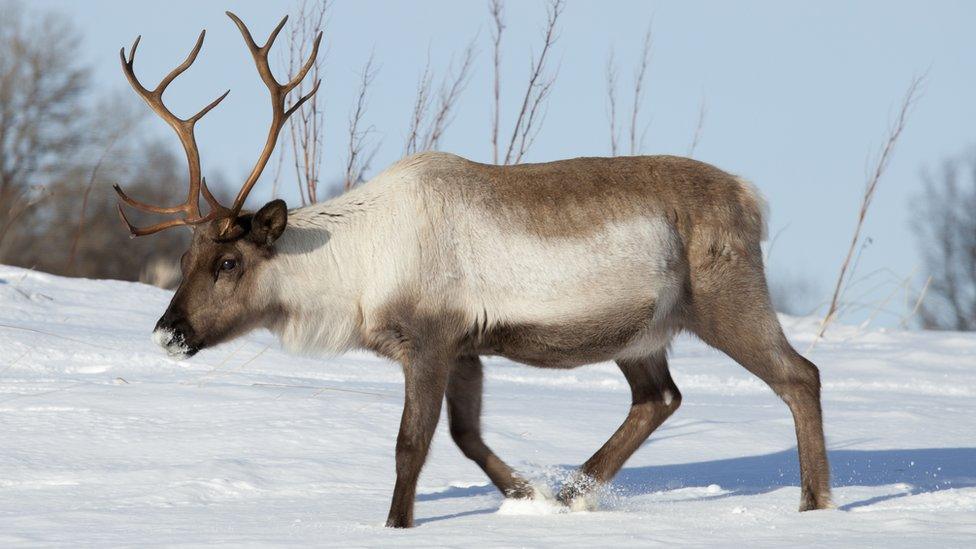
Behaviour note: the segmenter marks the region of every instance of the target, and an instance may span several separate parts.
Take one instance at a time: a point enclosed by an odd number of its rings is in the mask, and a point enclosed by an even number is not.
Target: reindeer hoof
[[[504,491],[504,496],[509,499],[536,499],[539,495],[537,490],[534,487],[527,483],[520,483],[517,485],[509,488]]]
[[[804,492],[801,496],[801,500],[799,508],[799,512],[803,512],[815,510],[835,509],[836,507],[831,500],[830,493],[830,491],[816,495],[811,492]]]
[[[413,523],[412,519],[407,517],[402,516],[394,516],[392,513],[388,518],[385,525],[388,528],[413,528]]]

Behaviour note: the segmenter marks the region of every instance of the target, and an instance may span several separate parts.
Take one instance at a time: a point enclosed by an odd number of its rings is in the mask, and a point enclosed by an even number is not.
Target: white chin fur
[[[152,341],[164,349],[172,357],[181,359],[189,357],[189,348],[184,344],[174,342],[175,335],[171,330],[165,329],[156,329],[152,334]]]

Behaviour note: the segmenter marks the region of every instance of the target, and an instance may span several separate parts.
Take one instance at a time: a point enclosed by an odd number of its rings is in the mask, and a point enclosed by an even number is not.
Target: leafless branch
[[[517,164],[521,162],[524,155],[531,147],[542,126],[542,122],[546,114],[541,108],[548,97],[558,75],[558,68],[552,76],[541,82],[532,103],[528,116],[520,134],[519,139],[518,153],[514,161]]]
[[[970,151],[961,156],[946,159],[939,173],[922,172],[924,187],[913,199],[913,225],[925,269],[930,277],[926,300],[917,307],[920,323],[926,329],[969,331],[976,330],[976,218],[973,214],[976,209],[976,151]]]
[[[439,141],[451,120],[450,115],[460,96],[468,82],[475,55],[476,40],[472,40],[464,51],[456,73],[452,69],[447,75],[441,89],[438,107],[435,112],[432,122],[424,140],[424,150],[432,150],[437,148]]]
[[[405,147],[405,154],[436,149],[451,120],[451,114],[468,82],[474,59],[476,41],[472,40],[464,51],[460,64],[455,69],[454,62],[441,83],[435,108],[432,90],[434,74],[431,70],[429,56],[417,88],[417,94],[412,114],[410,127]]]
[[[531,144],[537,129],[533,126],[540,120],[537,116],[540,107],[547,97],[556,78],[556,74],[546,77],[546,64],[551,49],[557,38],[556,32],[558,20],[565,6],[563,0],[551,0],[547,9],[547,20],[543,40],[543,46],[538,58],[533,57],[530,61],[530,75],[516,121],[509,141],[504,159],[504,164],[520,163]]]
[[[618,142],[619,136],[616,121],[617,116],[616,111],[617,101],[616,97],[617,79],[617,72],[614,51],[611,49],[607,59],[605,72],[606,78],[608,101],[608,115],[610,139],[610,148],[612,156],[618,156]]]
[[[417,150],[418,143],[421,138],[422,125],[426,116],[426,112],[430,105],[430,98],[433,79],[430,66],[430,52],[428,51],[427,57],[424,69],[418,82],[416,96],[412,113],[410,127],[404,149],[404,154],[407,155],[411,154]]]
[[[500,95],[501,38],[505,27],[503,17],[503,4],[501,0],[492,0],[490,6],[493,23],[492,31],[493,47],[493,68],[494,72],[493,87],[493,105],[491,135],[491,139],[493,164],[498,164],[499,158],[498,136],[499,132]]]
[[[646,128],[639,138],[637,131],[640,108],[643,101],[643,96],[645,88],[645,81],[651,55],[653,38],[652,31],[653,21],[648,24],[643,43],[642,54],[634,75],[634,93],[630,124],[630,155],[638,154],[643,147],[644,135],[646,132]]]
[[[838,309],[840,296],[849,278],[848,270],[859,243],[864,222],[880,182],[888,166],[896,144],[906,125],[911,109],[917,100],[920,87],[924,79],[924,75],[913,78],[904,96],[899,113],[893,125],[889,130],[888,135],[882,148],[875,168],[868,178],[865,186],[854,232],[846,255],[841,267],[830,304],[818,332],[818,339],[823,336],[831,322],[835,319]]]
[[[0,235],[7,236],[7,230],[14,228],[14,220],[25,215],[24,204],[33,204],[37,182],[49,180],[52,173],[62,172],[76,160],[75,156],[87,143],[88,133],[80,115],[84,108],[82,98],[88,86],[88,71],[78,65],[77,54],[80,35],[69,19],[60,15],[31,10],[24,2],[2,2],[0,6],[0,105],[0,225],[3,231]]]
[[[368,168],[378,149],[378,144],[373,146],[367,153],[368,137],[375,131],[372,126],[362,128],[363,120],[367,107],[367,99],[368,91],[375,78],[377,70],[374,65],[374,53],[371,53],[360,74],[360,86],[355,106],[349,118],[348,135],[348,151],[344,185],[347,190],[362,181],[364,173]]]
[[[325,124],[324,93],[312,95],[288,121],[291,150],[302,204],[317,202]],[[293,77],[301,71],[313,38],[327,23],[327,16],[331,9],[331,2],[327,0],[299,0],[297,10],[297,15],[290,30],[288,58],[289,76]],[[311,77],[298,85],[296,94],[286,96],[286,108],[291,108],[297,100],[305,95],[309,87],[321,79],[326,53],[315,58],[311,70]]]
[[[705,97],[703,93],[700,103],[698,117],[692,140],[688,150],[687,157],[693,158],[703,132],[704,123],[707,113],[707,106]]]

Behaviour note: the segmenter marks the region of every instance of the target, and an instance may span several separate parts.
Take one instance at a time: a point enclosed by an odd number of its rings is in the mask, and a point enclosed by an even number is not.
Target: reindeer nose
[[[194,355],[197,351],[188,342],[191,338],[193,333],[189,324],[182,315],[174,314],[170,309],[159,319],[152,334],[152,338],[155,343],[166,350],[171,355],[183,358]]]
[[[171,309],[167,309],[163,316],[157,322],[153,333],[163,331],[186,336],[192,332],[188,323],[183,315],[176,313]]]

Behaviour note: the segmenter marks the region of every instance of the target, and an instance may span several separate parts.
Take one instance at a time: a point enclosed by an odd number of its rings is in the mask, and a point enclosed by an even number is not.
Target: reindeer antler
[[[289,108],[285,110],[285,99],[288,93],[298,86],[310,70],[316,58],[322,34],[321,30],[315,38],[311,54],[297,74],[285,84],[280,84],[273,75],[269,65],[268,55],[273,44],[289,17],[285,16],[274,29],[263,46],[258,46],[244,23],[233,12],[227,11],[226,13],[238,27],[252,56],[259,74],[270,92],[272,108],[272,120],[265,145],[260,156],[238,194],[230,211],[230,215],[224,222],[221,233],[226,233],[241,209],[249,193],[260,176],[272,154],[280,132],[288,118],[304,104],[319,88],[321,80],[316,81],[311,91],[300,98]]]
[[[145,88],[134,74],[133,66],[136,51],[142,36],[136,38],[126,58],[124,47],[119,51],[124,74],[135,91],[176,133],[182,144],[187,158],[189,170],[189,188],[186,200],[180,205],[167,207],[153,206],[131,198],[124,193],[119,185],[114,186],[120,200],[118,210],[122,220],[128,228],[132,237],[149,235],[174,226],[199,224],[214,219],[228,210],[219,204],[206,186],[205,180],[201,177],[200,158],[194,135],[194,127],[197,122],[224,99],[229,94],[229,90],[194,115],[186,119],[181,119],[166,107],[162,99],[163,94],[170,83],[194,62],[202,47],[206,31],[201,31],[195,45],[185,60],[162,79],[158,85],[152,90]],[[162,214],[184,213],[186,217],[171,220],[143,228],[134,227],[126,217],[122,203],[146,212]],[[210,211],[206,216],[202,216],[199,208],[199,197],[201,190],[210,207]]]
[[[231,208],[224,207],[213,197],[201,175],[200,158],[193,131],[196,123],[226,97],[229,90],[191,117],[183,120],[171,112],[161,99],[168,85],[194,62],[202,47],[205,35],[203,30],[194,47],[185,60],[162,79],[155,89],[149,90],[140,83],[133,71],[134,58],[141,36],[136,38],[127,58],[123,47],[120,53],[124,74],[133,88],[151,108],[173,128],[182,143],[187,158],[189,170],[189,190],[185,202],[176,206],[154,206],[134,199],[125,194],[118,185],[114,186],[120,200],[118,210],[132,237],[152,234],[171,227],[198,224],[222,218],[223,222],[219,229],[221,236],[229,233],[250,191],[260,176],[272,154],[279,135],[287,119],[305,103],[318,90],[321,80],[317,81],[311,91],[303,96],[289,108],[285,110],[285,98],[305,77],[314,63],[322,36],[321,30],[316,37],[311,54],[296,76],[284,84],[278,83],[271,71],[268,59],[269,50],[289,17],[284,17],[272,32],[266,43],[259,47],[254,41],[245,24],[234,13],[226,12],[241,32],[257,67],[260,76],[270,91],[272,103],[272,121],[264,149],[238,194]],[[163,222],[144,228],[135,227],[127,220],[122,203],[148,213],[167,214],[185,213],[184,217]],[[199,200],[201,190],[211,210],[205,215],[200,215]]]

